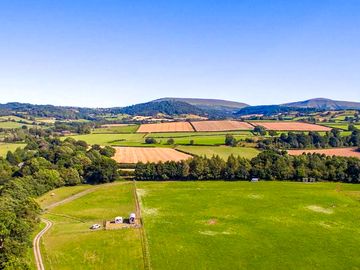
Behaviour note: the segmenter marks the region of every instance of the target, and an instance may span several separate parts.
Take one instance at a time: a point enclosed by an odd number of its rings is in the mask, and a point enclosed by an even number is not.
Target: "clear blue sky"
[[[14,101],[44,104],[90,106],[88,107],[123,106],[167,96],[182,97],[218,98],[245,102],[253,105],[289,102],[317,97],[356,101],[360,101],[360,0],[354,0],[308,0],[287,0],[281,1],[263,0],[216,0],[158,0],[152,1],[126,0],[35,0],[0,0],[0,103]]]

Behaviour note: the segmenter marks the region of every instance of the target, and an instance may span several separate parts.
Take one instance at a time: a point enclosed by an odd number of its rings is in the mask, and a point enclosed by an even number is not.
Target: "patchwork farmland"
[[[304,153],[306,154],[308,153],[313,154],[311,153],[324,154],[330,156],[336,155],[335,156],[351,157],[355,157],[360,158],[360,151],[357,151],[357,148],[332,148],[330,149],[325,149],[305,150],[288,150],[288,153],[291,155],[300,155]]]
[[[252,125],[257,126],[261,126],[268,130],[283,131],[329,131],[332,129],[331,128],[319,125],[306,123],[302,122],[251,122]]]
[[[203,121],[191,122],[194,127],[196,131],[201,132],[222,131],[227,131],[246,130],[252,130],[254,127],[250,124],[246,122],[235,121],[231,120],[225,120],[223,121]]]
[[[140,147],[115,147],[116,151],[114,158],[118,163],[127,163],[131,164],[141,162],[145,163],[148,162],[157,162],[174,161],[178,161],[185,160],[191,158],[191,155],[186,154],[175,150],[170,148],[162,148]]]
[[[186,122],[169,122],[171,123],[166,123],[146,124],[142,124],[137,131],[139,133],[147,133],[168,132],[190,132],[194,131],[190,123]]]

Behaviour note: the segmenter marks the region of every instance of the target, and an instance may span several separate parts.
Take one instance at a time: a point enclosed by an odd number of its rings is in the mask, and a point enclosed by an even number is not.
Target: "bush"
[[[156,144],[157,142],[155,138],[151,137],[147,137],[145,140],[145,143],[148,144]]]

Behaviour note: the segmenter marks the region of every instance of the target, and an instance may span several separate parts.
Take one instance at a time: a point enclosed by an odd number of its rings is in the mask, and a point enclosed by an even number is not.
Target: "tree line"
[[[265,138],[258,141],[257,146],[262,149],[277,148],[289,149],[292,148],[298,149],[313,148],[319,148],[342,147],[346,146],[350,147],[355,146],[360,146],[360,131],[357,129],[353,129],[350,135],[346,136],[342,136],[340,129],[332,129],[331,131],[327,132],[323,135],[317,132],[301,133],[297,133],[293,132],[283,133],[278,137]]]
[[[225,161],[218,156],[214,156],[210,158],[202,157],[197,157],[184,161],[176,162],[172,161],[156,163],[137,163],[135,170],[135,178],[138,180],[150,180],[152,181],[165,180],[249,180],[253,178],[259,178],[265,180],[281,180],[302,181],[306,178],[312,178],[316,180],[321,180],[352,183],[360,183],[360,160],[356,158],[341,157],[316,154],[306,154],[298,156],[290,156],[284,151],[267,150],[250,160],[240,157],[236,157],[232,155]]]
[[[14,270],[21,269],[30,269],[26,257],[27,250],[31,245],[30,237],[39,219],[40,208],[32,198],[58,187],[76,185],[82,183],[102,183],[114,181],[118,176],[117,163],[111,159],[115,151],[112,147],[101,147],[97,145],[90,147],[84,141],[77,141],[71,138],[62,141],[55,137],[50,136],[46,137],[28,135],[25,139],[28,145],[23,149],[18,149],[13,152],[8,152],[6,158],[0,158],[0,269]]]

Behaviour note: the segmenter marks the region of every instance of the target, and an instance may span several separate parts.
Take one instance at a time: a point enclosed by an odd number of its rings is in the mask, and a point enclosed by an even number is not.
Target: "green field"
[[[175,144],[186,145],[190,144],[191,139],[195,144],[202,145],[223,145],[225,141],[226,134],[233,134],[235,138],[239,140],[253,137],[251,132],[210,133],[193,132],[191,133],[167,133],[149,134],[127,133],[122,134],[120,133],[95,133],[83,135],[76,135],[71,137],[77,140],[83,140],[90,144],[108,145],[117,146],[166,146],[168,139],[173,138],[175,142]],[[149,145],[145,144],[145,137],[154,137],[158,143],[154,145]]]
[[[81,135],[69,136],[77,140],[81,140],[85,141],[89,144],[97,144],[106,146],[107,145],[114,145],[135,146],[142,145],[144,141],[143,134],[88,134],[84,135]]]
[[[360,239],[360,209],[359,205],[360,193],[360,186],[334,183],[319,183],[313,184],[282,182],[261,182],[257,183],[241,182],[181,182],[147,183],[138,183],[138,193],[141,197],[143,215],[149,247],[152,268],[156,270],[169,269],[208,269],[316,269],[360,269],[360,259],[358,251]]]
[[[176,149],[180,150],[187,153],[194,154],[200,156],[204,156],[211,157],[214,155],[219,155],[221,158],[226,159],[232,154],[235,156],[239,156],[244,157],[250,159],[256,156],[257,156],[260,151],[254,148],[246,147],[238,147],[216,146],[210,146],[206,147],[198,146],[177,146]]]
[[[0,143],[0,157],[5,157],[8,151],[14,151],[18,148],[22,148],[26,146],[26,144],[14,143]]]
[[[32,127],[32,125],[30,125],[22,123],[10,121],[2,121],[4,122],[0,122],[0,128],[7,129],[14,129],[21,128],[23,126]]]
[[[109,127],[97,128],[93,130],[93,133],[96,134],[106,134],[111,133],[109,134],[124,133],[135,133],[136,131],[139,127],[139,125],[129,125],[127,126],[119,126]]]
[[[336,128],[340,129],[345,130],[347,131],[348,129],[349,123],[323,123],[322,125],[334,128]],[[360,129],[360,124],[354,124],[354,126],[358,129]]]
[[[112,220],[117,216],[122,216],[127,217],[129,213],[135,211],[135,207],[133,193],[133,184],[119,182],[109,185],[104,185],[92,192],[82,197],[52,209],[44,217],[54,222],[53,227],[44,235],[42,249],[46,269],[60,270],[67,269],[143,269],[143,264],[140,233],[139,229],[127,229],[111,231],[100,230],[92,231],[88,228],[95,223],[102,224],[103,220]],[[67,191],[61,190],[62,194],[66,193],[71,194],[75,190]],[[57,189],[53,193],[58,193]]]
[[[329,183],[261,182],[257,183],[243,182],[199,181],[197,182],[137,182],[137,193],[140,199],[141,208],[151,268],[155,270],[179,269],[257,269],[360,269],[360,259],[358,252],[360,237],[359,223],[360,219],[360,185]],[[119,182],[95,187],[95,190],[82,197],[52,209],[44,217],[53,221],[55,225],[43,236],[42,249],[46,269],[73,269],[74,265],[83,269],[131,269],[144,269],[144,262],[141,244],[140,231],[136,229],[127,229],[112,231],[91,231],[87,228],[92,224],[111,219],[118,215],[125,216],[134,211],[133,184],[128,182]],[[43,207],[89,188],[94,190],[94,186],[83,186],[56,189],[37,199]]]

